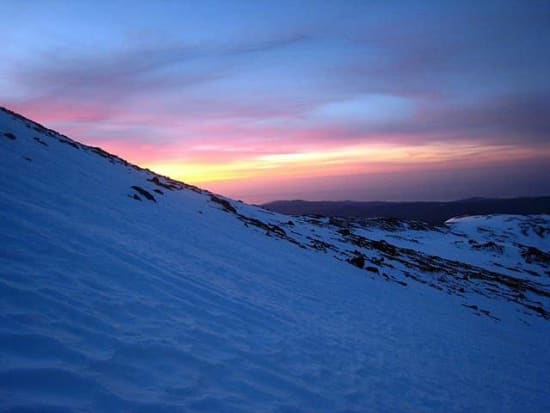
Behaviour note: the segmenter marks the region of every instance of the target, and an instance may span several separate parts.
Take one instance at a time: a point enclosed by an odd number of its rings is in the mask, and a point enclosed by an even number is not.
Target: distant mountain
[[[452,217],[463,216],[498,214],[517,214],[521,215],[536,214],[550,214],[550,195],[541,197],[528,197],[504,199],[473,198],[449,202],[377,202],[341,201],[306,201],[302,200],[278,201],[262,204],[264,208],[277,212],[290,215],[301,215],[316,214],[324,216],[357,217],[369,218],[380,217],[391,217],[408,220],[412,219],[434,224],[441,224]]]
[[[454,219],[441,226],[395,219],[291,217],[229,199],[148,171],[95,147],[84,145],[12,112],[0,108],[0,411],[5,412],[544,412],[550,411],[550,216],[493,215]]]

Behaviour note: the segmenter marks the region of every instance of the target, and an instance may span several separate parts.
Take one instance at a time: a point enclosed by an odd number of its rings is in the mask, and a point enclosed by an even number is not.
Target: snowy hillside
[[[88,147],[0,108],[0,411],[352,412],[465,412],[550,412],[550,216],[494,216],[453,219],[441,227],[389,219],[368,220],[286,216],[237,202],[141,169],[99,149]]]

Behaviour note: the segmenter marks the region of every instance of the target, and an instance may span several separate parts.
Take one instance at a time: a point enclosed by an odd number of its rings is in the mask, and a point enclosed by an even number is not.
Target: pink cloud
[[[62,99],[54,99],[49,97],[45,98],[36,98],[15,103],[11,103],[10,106],[14,111],[21,113],[29,118],[38,120],[44,123],[87,122],[99,122],[110,118],[113,114],[112,108],[100,104],[80,102],[69,102]]]

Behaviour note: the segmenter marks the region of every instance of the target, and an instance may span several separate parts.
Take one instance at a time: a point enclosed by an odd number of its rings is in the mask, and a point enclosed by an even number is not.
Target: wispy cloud
[[[307,40],[309,35],[301,33],[289,33],[262,40],[232,44],[223,43],[203,46],[174,44],[151,46],[131,46],[119,51],[79,53],[48,53],[18,69],[12,80],[27,92],[11,103],[17,108],[31,112],[43,105],[42,115],[48,120],[79,120],[104,119],[111,114],[124,112],[118,106],[136,99],[162,101],[168,96],[177,94],[181,97],[185,89],[227,77],[242,64],[239,60],[249,55],[252,60],[255,55],[291,46]],[[221,108],[216,99],[206,102],[191,96],[188,103],[185,98],[178,101],[180,112],[189,109],[193,111]],[[267,111],[256,105],[251,105],[247,111],[258,113]],[[51,111],[44,102],[55,102]],[[246,105],[240,104],[241,111]],[[66,110],[61,110],[64,105]]]

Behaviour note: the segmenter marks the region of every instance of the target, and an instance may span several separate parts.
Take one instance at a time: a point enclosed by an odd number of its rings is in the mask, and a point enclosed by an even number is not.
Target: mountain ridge
[[[350,200],[340,201],[327,201],[283,200],[266,203],[260,206],[273,211],[290,215],[296,215],[317,214],[327,216],[348,216],[368,218],[381,217],[392,217],[402,219],[422,220],[432,224],[441,224],[452,217],[471,215],[506,214],[518,214],[522,215],[537,214],[550,214],[550,196],[541,196],[537,197],[489,198],[478,197],[452,201],[354,201]]]

